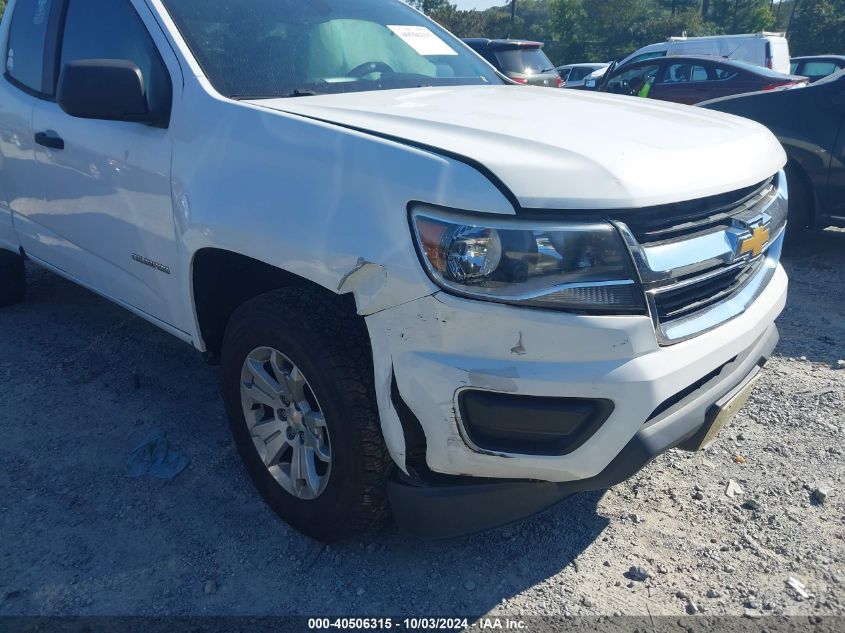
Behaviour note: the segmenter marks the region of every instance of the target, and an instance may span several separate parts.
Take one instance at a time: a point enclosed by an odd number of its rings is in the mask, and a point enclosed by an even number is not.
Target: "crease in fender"
[[[386,276],[386,271],[384,267],[369,261],[362,257],[359,257],[355,266],[340,279],[337,289],[338,293],[344,293],[344,288],[352,277],[369,266],[375,266],[380,270],[385,272],[385,278]]]
[[[527,351],[523,343],[523,332],[520,330],[517,345],[511,348],[510,352],[515,355],[526,355]]]
[[[355,266],[342,276],[338,283],[337,292],[341,294],[352,293],[355,298],[358,314],[363,315],[373,314],[378,311],[378,305],[377,298],[387,284],[388,275],[387,270],[383,265],[371,262],[363,257],[359,257]],[[375,304],[375,310],[370,307]]]
[[[377,310],[361,315],[366,318],[379,315],[384,312],[410,304],[431,297],[435,297],[439,291],[436,291],[430,294],[423,295],[419,297],[405,301],[386,307],[380,308]]]

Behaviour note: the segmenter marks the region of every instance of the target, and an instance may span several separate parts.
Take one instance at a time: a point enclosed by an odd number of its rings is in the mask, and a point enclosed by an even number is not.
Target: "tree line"
[[[410,4],[420,9],[460,37],[522,38],[546,42],[546,51],[556,64],[618,59],[643,46],[685,33],[690,37],[708,35],[770,31],[787,32],[793,55],[833,53],[845,54],[845,0],[516,0],[485,10],[461,10],[448,0],[407,0]]]

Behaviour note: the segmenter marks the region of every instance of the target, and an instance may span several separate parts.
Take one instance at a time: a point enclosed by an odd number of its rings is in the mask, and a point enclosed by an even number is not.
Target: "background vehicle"
[[[561,87],[562,81],[553,64],[542,50],[543,44],[539,42],[516,40],[476,38],[468,38],[463,41],[510,79],[519,83],[538,86],[553,87]]]
[[[557,67],[557,71],[564,83],[563,87],[571,89],[583,89],[585,80],[589,75],[598,70],[609,66],[609,63],[579,63],[577,64],[570,64]]]
[[[744,95],[703,103],[702,107],[745,117],[766,125],[778,138],[786,150],[789,160],[787,167],[790,191],[790,228],[823,228],[827,226],[845,227],[845,71],[841,71],[802,89]]]
[[[819,56],[812,56],[796,57],[792,58],[791,67],[791,73],[794,74],[808,77],[811,82],[815,82],[839,71],[845,69],[845,56],[839,55],[823,55]]]
[[[674,56],[625,64],[609,71],[602,80],[599,91],[642,97],[692,105],[709,99],[738,94],[807,84],[807,78],[782,74],[747,63],[702,56]]]
[[[674,37],[665,42],[645,46],[622,60],[619,66],[633,62],[669,56],[686,55],[704,55],[747,62],[786,74],[790,74],[790,56],[788,42],[782,33],[763,33],[756,34],[729,35],[698,37]]]

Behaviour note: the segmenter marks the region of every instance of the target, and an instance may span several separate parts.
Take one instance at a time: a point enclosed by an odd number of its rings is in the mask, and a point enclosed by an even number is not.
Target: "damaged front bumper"
[[[690,448],[700,443],[716,419],[725,398],[753,379],[778,341],[774,321],[785,305],[787,279],[779,265],[764,291],[744,313],[710,332],[666,348],[658,344],[652,319],[642,316],[582,316],[484,303],[438,293],[367,317],[373,345],[380,412],[385,438],[400,472],[389,485],[396,520],[413,532],[429,536],[451,536],[507,523],[543,509],[576,492],[606,488],[626,479],[659,454],[673,447]],[[543,417],[532,404],[530,415],[519,408],[525,399],[566,407],[571,423],[572,442],[546,453],[502,442],[501,423],[492,430],[499,442],[479,446],[462,417],[467,413],[461,396],[469,391],[513,399],[514,426],[544,433]],[[571,416],[572,404],[612,402],[611,408],[596,405],[599,419],[583,408]]]
[[[622,450],[599,474],[585,479],[559,483],[531,481],[460,478],[426,481],[421,478],[397,474],[387,485],[396,523],[406,532],[428,538],[451,538],[501,526],[536,514],[579,492],[606,489],[624,481],[636,473],[656,457],[670,449],[696,450],[728,421],[723,414],[735,414],[733,403],[745,399],[759,376],[760,370],[778,343],[777,329],[773,324],[747,351],[726,365],[713,377],[646,422]]]

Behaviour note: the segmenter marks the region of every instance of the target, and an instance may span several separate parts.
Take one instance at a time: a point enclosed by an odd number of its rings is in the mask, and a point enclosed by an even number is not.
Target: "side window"
[[[803,75],[813,77],[823,77],[832,74],[838,70],[836,63],[832,62],[816,61],[806,62],[802,72]]]
[[[43,68],[45,45],[50,13],[53,4],[52,0],[18,0],[12,18],[6,55],[6,72],[7,76],[30,90],[44,94]]]
[[[584,79],[588,75],[592,73],[591,69],[585,68],[576,68],[571,71],[570,78],[571,81],[580,81]]]
[[[642,66],[632,69],[624,70],[610,79],[607,85],[607,91],[618,94],[647,97],[657,75],[659,70],[659,66],[655,64]]]
[[[128,0],[70,0],[68,8],[62,45],[60,69],[69,62],[90,59],[104,59],[127,60],[136,64],[143,74],[150,111],[164,115],[170,110],[172,88],[169,75],[156,47],[145,26]]]
[[[713,70],[714,79],[719,80],[724,80],[731,79],[737,75],[737,71],[727,67],[715,66]]]
[[[691,80],[692,68],[690,64],[684,63],[676,64],[678,63],[668,65],[663,82],[667,84],[687,83]],[[706,80],[706,71],[704,77]]]
[[[692,76],[691,80],[694,82],[708,81],[709,78],[707,70],[702,66],[697,65],[693,67],[692,72]]]

